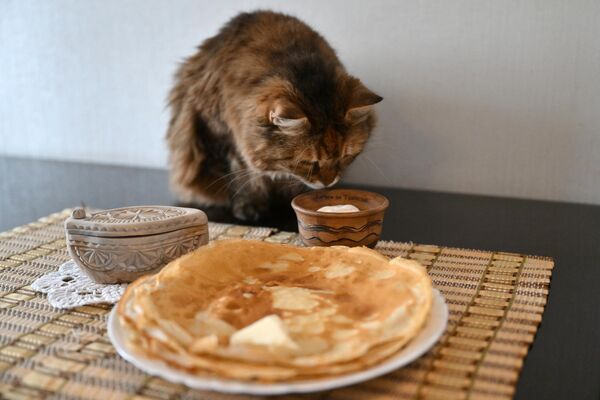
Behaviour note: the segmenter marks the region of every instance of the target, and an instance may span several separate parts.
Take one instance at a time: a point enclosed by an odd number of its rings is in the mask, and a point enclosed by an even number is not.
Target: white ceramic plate
[[[407,346],[394,356],[379,364],[365,370],[344,375],[337,376],[327,379],[286,382],[266,383],[249,382],[198,376],[176,369],[163,362],[154,359],[150,359],[134,352],[127,344],[124,339],[124,329],[116,315],[116,307],[111,311],[108,322],[108,335],[117,352],[125,359],[147,373],[151,374],[176,383],[181,383],[195,389],[208,390],[230,393],[239,393],[259,395],[274,395],[290,393],[307,393],[333,389],[358,383],[383,375],[408,364],[418,358],[434,345],[445,330],[448,317],[448,310],[443,297],[440,292],[434,289],[432,308],[428,319],[423,329]]]

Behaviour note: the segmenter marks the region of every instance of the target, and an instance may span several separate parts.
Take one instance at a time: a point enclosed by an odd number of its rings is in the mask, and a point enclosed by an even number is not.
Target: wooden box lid
[[[208,221],[205,213],[201,210],[189,208],[166,206],[152,206],[136,206],[110,209],[87,214],[84,208],[77,208],[65,222],[65,227],[68,233],[81,235],[101,237],[125,237],[154,235],[179,230],[185,228],[203,225],[207,225]]]

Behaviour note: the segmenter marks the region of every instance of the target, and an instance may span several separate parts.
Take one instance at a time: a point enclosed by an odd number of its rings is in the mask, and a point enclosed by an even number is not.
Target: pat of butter
[[[327,206],[322,207],[317,210],[318,212],[339,213],[348,213],[357,212],[361,211],[356,206],[349,204],[345,204],[341,205]]]
[[[292,350],[298,350],[298,345],[292,340],[288,334],[285,326],[279,316],[274,314],[266,316],[259,320],[234,333],[230,339],[230,343],[234,345],[241,345],[246,344],[263,346],[280,348],[284,348]]]
[[[276,287],[278,286],[266,289],[271,291],[273,295],[273,307],[278,309],[289,310],[309,310],[317,306],[319,303],[312,291],[306,288],[294,287]]]

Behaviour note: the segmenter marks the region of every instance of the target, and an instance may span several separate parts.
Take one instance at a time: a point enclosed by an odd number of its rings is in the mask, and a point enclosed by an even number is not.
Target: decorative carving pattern
[[[88,234],[92,235],[97,234],[113,237],[119,236],[144,235],[163,233],[191,226],[207,224],[206,214],[199,210],[186,208],[163,206],[138,206],[136,207],[127,207],[100,211],[90,214],[83,218],[73,216],[66,221],[66,228],[70,233]]]
[[[356,240],[349,238],[345,237],[328,241],[324,240],[317,236],[312,236],[308,237],[301,234],[302,239],[306,242],[313,243],[317,243],[320,245],[328,246],[337,245],[343,245],[362,246],[373,247],[376,243],[379,237],[378,233],[370,233]]]
[[[365,231],[370,228],[377,226],[381,226],[383,222],[382,220],[376,220],[370,221],[364,225],[357,227],[348,226],[336,227],[320,224],[308,224],[304,223],[300,220],[298,220],[298,223],[301,228],[307,231],[320,232],[338,233],[345,232],[349,232],[356,233]]]
[[[119,224],[141,222],[147,222],[160,221],[184,215],[185,211],[179,208],[171,207],[166,207],[145,206],[141,207],[132,207],[120,209],[107,210],[93,214],[89,220],[91,222],[95,222],[111,224]]]
[[[116,245],[112,244],[93,243],[73,240],[69,240],[69,245],[79,261],[84,267],[94,271],[103,272],[107,272],[116,268],[131,272],[143,272],[150,271],[159,267],[178,257],[187,253],[199,247],[203,235],[196,235],[185,239],[177,238],[169,242],[162,242],[147,246],[141,246],[137,249],[133,249],[131,244]]]

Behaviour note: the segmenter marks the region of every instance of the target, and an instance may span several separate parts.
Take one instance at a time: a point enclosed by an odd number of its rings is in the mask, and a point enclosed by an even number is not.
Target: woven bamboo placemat
[[[552,259],[542,257],[383,241],[376,248],[387,256],[402,256],[416,259],[426,266],[435,286],[442,292],[449,306],[450,316],[447,330],[439,342],[431,351],[409,366],[380,378],[346,388],[312,395],[289,396],[285,398],[332,399],[404,399],[415,398],[438,399],[504,399],[512,397],[522,364],[542,318],[553,266]],[[66,250],[62,225],[70,209],[41,219],[34,223],[0,234],[0,392],[5,399],[51,398],[78,399],[199,399],[208,400],[243,399],[252,397],[196,391],[145,374],[118,356],[107,338],[106,324],[111,305],[85,306],[70,310],[57,310],[49,305],[44,295],[32,291],[29,285],[37,278],[56,269],[69,258]],[[212,223],[209,228],[211,239],[242,237],[282,243],[297,243],[297,234],[266,228],[255,228]]]

